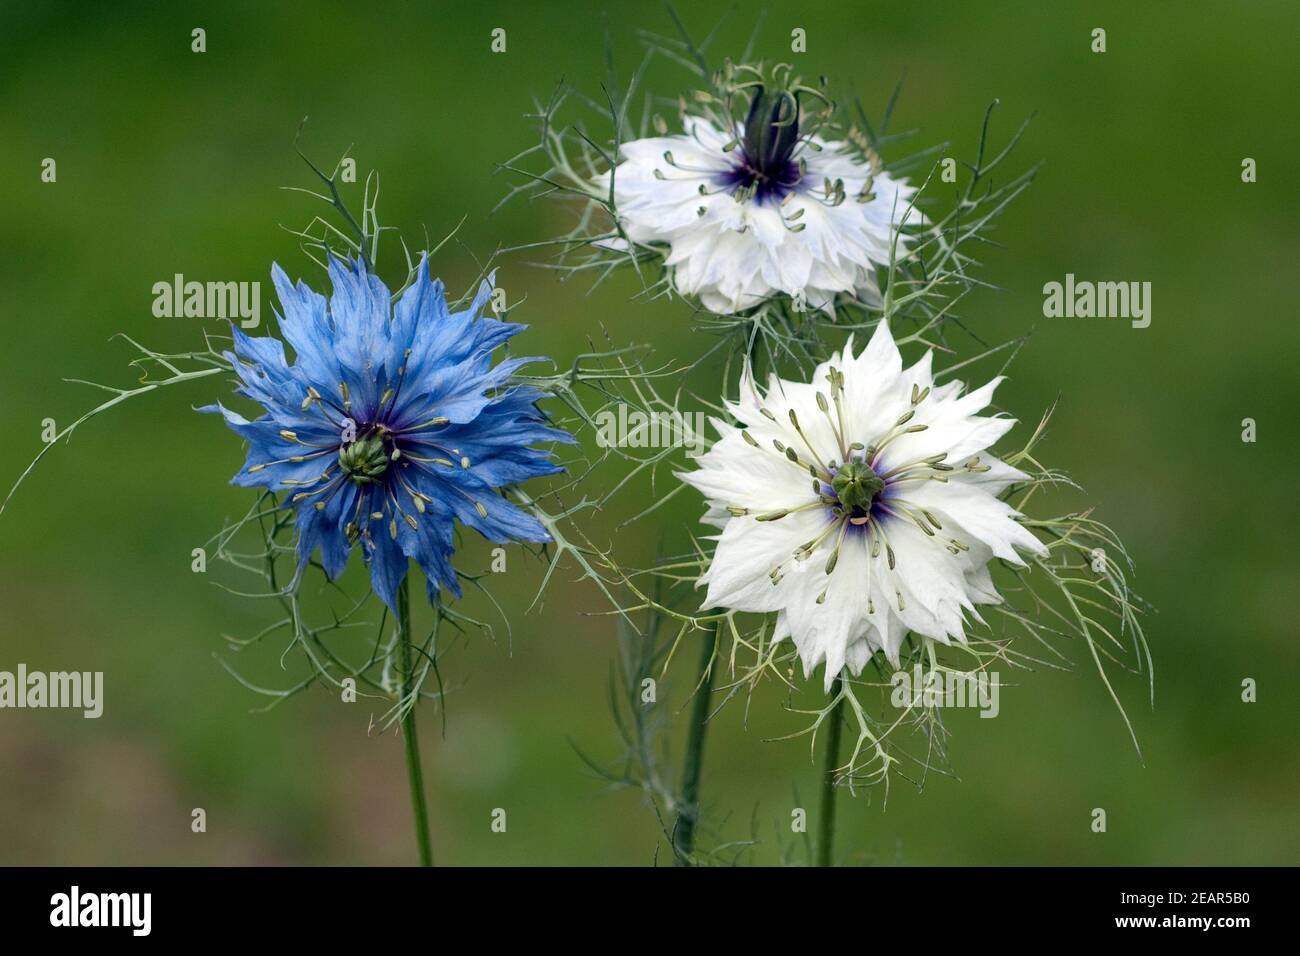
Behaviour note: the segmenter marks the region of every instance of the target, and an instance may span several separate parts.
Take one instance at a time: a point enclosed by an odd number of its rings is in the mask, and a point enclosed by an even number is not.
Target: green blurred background
[[[1143,677],[1118,679],[1147,756],[1142,766],[1091,668],[1025,675],[1003,692],[1000,719],[951,718],[953,777],[841,801],[840,861],[918,864],[1232,864],[1300,862],[1295,731],[1297,558],[1293,463],[1300,326],[1295,322],[1297,7],[1281,0],[1230,4],[779,3],[770,10],[757,52],[788,59],[791,28],[808,31],[800,69],[849,81],[876,114],[906,70],[896,123],[968,157],[986,104],[1000,97],[995,136],[1037,113],[1013,166],[1046,161],[1038,180],[1002,221],[985,277],[1005,290],[978,294],[966,312],[991,341],[1035,330],[998,399],[1026,421],[1061,397],[1044,455],[1079,479],[1138,560],[1137,588],[1159,610],[1146,621],[1156,664],[1156,708],[1146,707]],[[637,31],[671,29],[657,5],[604,3],[106,5],[8,2],[0,14],[0,276],[3,485],[38,451],[41,419],[69,422],[97,396],[61,377],[129,383],[122,330],[162,350],[193,347],[199,320],[153,318],[151,284],[171,278],[262,280],[266,318],[271,260],[319,281],[281,224],[300,225],[316,210],[280,185],[310,185],[291,138],[306,115],[305,149],[326,164],[352,144],[360,167],[382,173],[381,218],[416,244],[470,218],[437,267],[458,290],[476,273],[472,255],[557,234],[570,220],[555,204],[515,204],[489,217],[509,182],[493,166],[535,141],[523,114],[562,77],[595,94],[604,75],[604,33],[624,74],[638,61]],[[226,482],[242,458],[237,440],[216,421],[190,412],[224,391],[215,379],[127,404],[54,451],[0,519],[0,668],[104,670],[107,712],[95,722],[67,712],[0,711],[0,864],[409,863],[414,855],[400,740],[367,733],[374,708],[317,689],[270,713],[218,666],[222,635],[255,631],[261,613],[190,570],[190,552],[249,502]],[[563,573],[540,611],[523,616],[541,568],[518,553],[497,591],[517,619],[511,641],[476,638],[447,657],[447,735],[421,710],[437,857],[456,864],[651,864],[659,825],[635,793],[607,791],[574,753],[617,754],[606,689],[616,641],[598,594]],[[804,742],[767,742],[802,725],[775,691],[757,698],[746,729],[738,706],[724,710],[711,729],[704,785],[711,841],[762,837],[750,860],[775,862],[796,792],[811,806],[816,774]],[[571,357],[602,323],[621,342],[652,336],[661,356],[691,355],[702,343],[681,303],[633,304],[630,276],[588,293],[514,257],[500,275],[537,351]],[[1122,320],[1043,319],[1041,286],[1065,276],[1153,282],[1153,325],[1138,331]],[[683,496],[676,508],[620,538],[636,554],[683,539],[701,509]],[[742,6],[723,26],[716,51],[738,55],[757,15]],[[237,661],[254,680],[283,685],[274,648]],[[701,36],[734,5],[691,3],[683,18]],[[649,76],[654,90],[673,95],[689,81],[665,62]],[[473,543],[461,566],[484,568],[488,553]],[[39,182],[42,158],[57,159],[57,184]],[[207,810],[208,833],[190,833],[192,807]],[[1090,831],[1092,807],[1108,810],[1108,833]],[[1089,52],[1092,28],[1107,29],[1108,52]],[[1259,702],[1240,702],[1244,677],[1259,681]],[[1258,160],[1258,183],[1240,181],[1242,158]],[[488,51],[494,27],[507,29],[507,53]],[[192,28],[207,29],[207,53],[190,52]],[[1240,441],[1244,417],[1258,420],[1258,443]],[[506,834],[489,829],[495,807],[509,812]],[[665,706],[680,707],[683,669]]]

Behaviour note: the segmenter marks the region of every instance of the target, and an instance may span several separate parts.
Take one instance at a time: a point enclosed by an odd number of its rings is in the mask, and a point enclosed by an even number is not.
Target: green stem
[[[841,678],[836,678],[830,693],[833,703],[829,716],[829,724],[822,781],[821,804],[819,819],[819,838],[817,846],[817,865],[821,867],[832,866],[835,819],[835,781],[839,764],[839,752],[842,726],[841,713],[843,705]]]
[[[713,662],[717,641],[719,624],[715,623],[708,631],[702,643],[698,684],[692,708],[682,780],[679,813],[674,835],[675,859],[678,866],[690,866],[700,812],[699,787],[705,736],[710,708],[714,671]]]
[[[397,598],[398,604],[399,648],[402,677],[402,704],[405,708],[401,721],[415,822],[417,843],[421,867],[433,866],[433,861],[416,724],[416,711],[415,688],[409,605],[409,576],[399,586]]]

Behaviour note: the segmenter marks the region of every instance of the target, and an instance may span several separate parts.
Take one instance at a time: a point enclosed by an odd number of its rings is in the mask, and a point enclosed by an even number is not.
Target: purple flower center
[[[795,96],[785,90],[767,91],[760,86],[755,93],[745,123],[743,137],[732,155],[732,167],[718,177],[718,185],[731,191],[733,195],[752,197],[757,203],[780,202],[797,187],[801,179],[801,167],[794,154],[799,142],[799,107]]]

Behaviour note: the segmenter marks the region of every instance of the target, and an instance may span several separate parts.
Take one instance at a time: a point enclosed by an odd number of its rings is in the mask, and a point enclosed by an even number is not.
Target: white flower
[[[882,321],[866,349],[854,356],[852,342],[817,368],[812,385],[772,378],[764,395],[746,368],[737,404],[727,404],[739,427],[714,419],[721,437],[698,461],[699,470],[678,476],[704,493],[711,507],[704,519],[722,529],[710,567],[699,583],[708,587],[705,606],[777,614],[775,638],[792,637],[808,675],[823,662],[827,689],[845,666],[856,675],[877,649],[898,667],[900,647],[908,631],[947,643],[964,640],[967,617],[982,623],[975,605],[1001,603],[986,565],[995,557],[1023,566],[1017,548],[1042,555],[1046,548],[1015,519],[1018,513],[996,496],[1026,475],[985,452],[1014,425],[1014,419],[979,416],[1001,378],[963,395],[961,382],[933,383],[930,352],[906,370],[886,323]]]
[[[832,311],[834,295],[845,292],[870,305],[880,303],[874,266],[889,264],[891,243],[899,225],[922,223],[925,218],[908,204],[917,190],[875,168],[847,143],[799,133],[799,122],[782,119],[795,112],[795,97],[783,91],[765,94],[760,86],[745,122],[727,130],[700,116],[687,119],[687,134],[635,140],[621,145],[622,160],[614,172],[615,206],[625,234],[636,245],[668,244],[666,260],[679,294],[696,297],[704,308],[719,314],[746,310],[777,294],[800,298],[810,308]],[[608,192],[610,172],[598,178],[597,188]],[[900,259],[907,249],[900,234],[897,253]]]

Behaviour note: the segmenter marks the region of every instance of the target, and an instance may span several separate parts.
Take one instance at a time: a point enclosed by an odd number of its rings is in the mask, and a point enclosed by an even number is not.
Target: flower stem
[[[835,819],[835,782],[839,763],[838,759],[842,726],[841,711],[843,706],[842,679],[836,677],[829,696],[833,702],[829,716],[829,724],[824,763],[819,821],[819,838],[817,846],[817,865],[821,867],[832,866]]]
[[[714,669],[712,665],[717,642],[719,624],[715,623],[708,631],[702,642],[698,684],[692,708],[681,788],[679,813],[674,835],[675,861],[678,866],[692,866],[691,859],[700,812],[699,787],[705,736],[713,686]]]
[[[416,710],[415,689],[409,605],[409,577],[400,584],[397,596],[398,612],[400,665],[402,674],[402,704],[405,708],[401,721],[415,822],[417,844],[421,866],[433,866],[433,861],[416,724]]]

